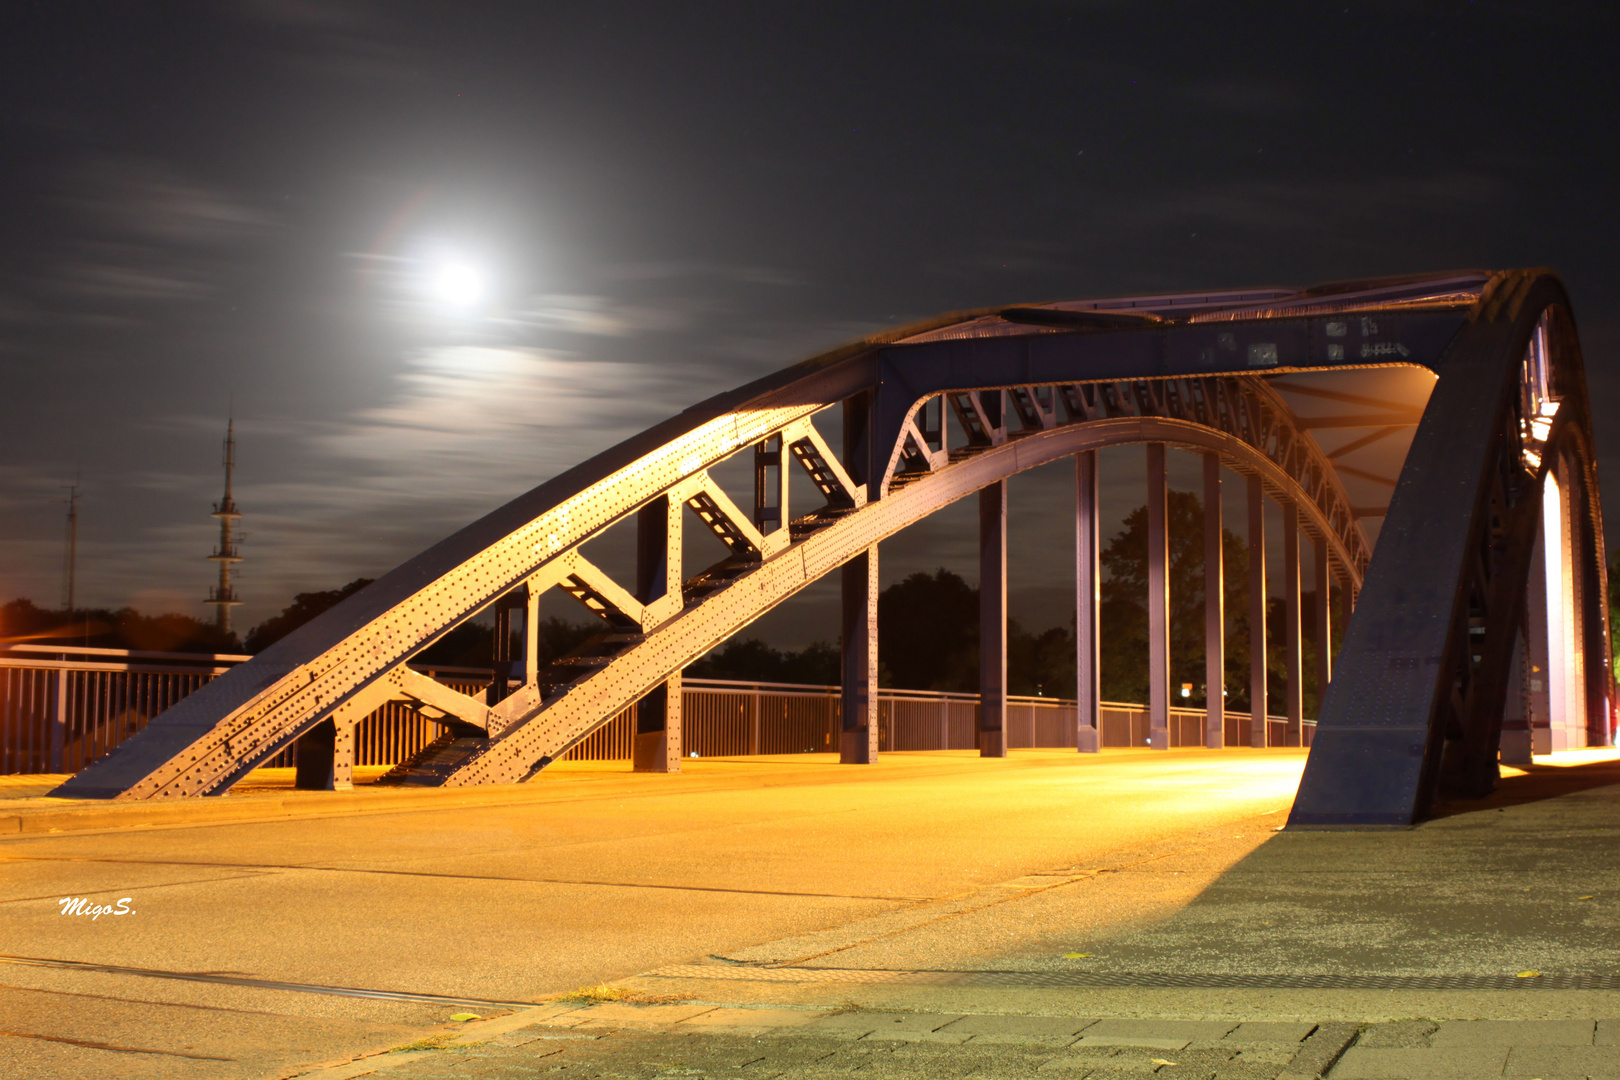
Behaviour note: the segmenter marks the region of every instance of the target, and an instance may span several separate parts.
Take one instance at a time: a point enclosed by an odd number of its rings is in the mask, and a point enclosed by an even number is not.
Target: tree
[[[256,654],[372,583],[373,579],[359,578],[338,589],[296,594],[292,603],[279,614],[268,619],[251,630],[244,644],[247,651]]]
[[[242,645],[234,635],[220,630],[214,624],[181,614],[146,615],[133,608],[60,610],[39,608],[26,598],[17,598],[0,607],[0,642],[220,654],[240,653]]]
[[[879,657],[888,674],[888,685],[909,689],[972,692],[978,689],[978,590],[956,574],[941,567],[932,574],[917,572],[883,590],[878,600]]]
[[[489,668],[493,662],[494,627],[488,623],[468,621],[454,628],[414,657],[415,662],[448,666]],[[606,626],[599,621],[594,625],[574,622],[556,617],[546,617],[538,623],[538,657],[541,667],[577,648],[591,638],[605,632]],[[523,631],[515,628],[511,633],[509,654],[517,659],[524,656]]]
[[[247,640],[248,652],[261,651],[370,584],[372,579],[360,578],[339,589],[296,594],[292,605],[253,629]],[[489,667],[493,662],[493,626],[470,621],[457,626],[411,659],[416,662],[448,666]],[[539,623],[539,657],[542,665],[573,650],[591,637],[604,631],[605,626],[580,624],[550,616]],[[523,656],[522,630],[514,630],[511,655]]]
[[[939,567],[933,574],[918,572],[882,591],[879,598],[879,656],[882,667],[881,684],[898,688],[975,693],[979,688],[979,590],[951,571]],[[1016,619],[1007,620],[1008,693],[1072,698],[1076,683],[1073,629],[1053,627],[1037,634],[1026,631]]]
[[[722,649],[711,653],[688,667],[685,673],[695,678],[730,679],[744,681],[798,683],[816,685],[834,685],[840,682],[840,654],[837,648],[824,641],[815,642],[798,651],[776,649],[756,638],[729,641]]]
[[[1610,559],[1608,570],[1608,607],[1611,656],[1620,655],[1620,548]]]
[[[1099,558],[1106,573],[1101,588],[1101,692],[1106,700],[1146,702],[1148,697],[1147,570],[1147,508],[1144,504],[1126,516],[1123,530],[1110,539]],[[1203,511],[1201,499],[1191,492],[1167,492],[1167,525],[1169,552],[1171,687],[1192,683],[1192,697],[1174,702],[1202,708],[1207,702],[1205,686]],[[1248,707],[1248,644],[1246,607],[1247,543],[1229,530],[1223,530],[1223,568],[1228,630],[1226,645],[1227,704],[1240,711]]]

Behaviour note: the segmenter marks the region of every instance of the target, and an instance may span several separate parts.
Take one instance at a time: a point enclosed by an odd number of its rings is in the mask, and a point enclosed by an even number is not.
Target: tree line
[[[913,574],[881,591],[879,598],[879,684],[885,687],[962,692],[977,691],[979,662],[978,590],[959,575],[942,568]],[[145,615],[132,608],[65,611],[40,608],[24,598],[0,605],[0,640],[168,651],[257,653],[372,582],[362,577],[338,589],[297,594],[284,610],[251,629],[243,640],[220,631],[211,623],[181,614]],[[1147,513],[1145,505],[1132,511],[1102,551],[1100,675],[1104,700],[1145,702],[1148,690],[1147,575]],[[1171,618],[1171,681],[1173,704],[1205,706],[1203,508],[1194,493],[1171,491],[1167,497]],[[801,649],[779,649],[754,637],[733,640],[686,668],[688,676],[828,685],[840,680],[840,653],[836,642],[816,641]],[[1032,631],[1010,618],[1007,633],[1008,692],[1071,699],[1077,689],[1074,624]],[[1226,616],[1226,703],[1236,711],[1248,711],[1250,674],[1247,589],[1248,544],[1227,529],[1222,544]],[[471,621],[452,630],[417,657],[425,663],[487,668],[493,656],[493,627]],[[600,631],[600,627],[551,616],[539,624],[541,662],[565,655]],[[1270,597],[1267,622],[1268,695],[1279,701],[1286,687],[1284,601]],[[1314,617],[1316,595],[1306,591],[1301,597],[1305,715],[1316,712]],[[1620,633],[1620,557],[1617,553],[1609,572],[1611,634]],[[1335,611],[1335,645],[1344,608]],[[514,656],[523,651],[514,634]]]

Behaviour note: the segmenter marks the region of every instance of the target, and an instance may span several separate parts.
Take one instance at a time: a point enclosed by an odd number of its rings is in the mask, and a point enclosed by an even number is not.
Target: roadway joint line
[[[124,975],[235,986],[253,989],[266,989],[453,1006],[490,1007],[509,1009],[527,1009],[543,1006],[543,1002],[478,999],[451,996],[288,982],[201,972],[181,972],[75,961],[0,954],[0,963],[107,974]]]

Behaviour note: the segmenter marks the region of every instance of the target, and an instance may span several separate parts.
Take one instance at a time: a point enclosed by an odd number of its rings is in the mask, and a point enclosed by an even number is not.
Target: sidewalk
[[[604,1004],[577,1008],[562,1006],[476,1024],[436,1048],[406,1051],[308,1075],[314,1080],[346,1080],[362,1076],[408,1080],[465,1077],[493,1080],[545,1074],[646,1078],[699,1077],[863,1077],[904,1080],[959,1076],[1101,1078],[1151,1075],[1212,1080],[1427,1080],[1471,1080],[1475,1077],[1620,1078],[1620,1020],[1503,1021],[1390,1021],[1366,1024],[1192,1019],[1100,1019],[1074,1016],[850,1011],[823,1012],[705,1006]]]

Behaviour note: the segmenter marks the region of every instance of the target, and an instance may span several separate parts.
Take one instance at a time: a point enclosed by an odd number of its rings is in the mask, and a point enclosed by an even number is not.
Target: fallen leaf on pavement
[[[1070,959],[1089,958],[1094,956],[1094,954],[1083,952],[1069,952],[1062,954],[1063,958]]]
[[[1529,978],[1538,977],[1542,974],[1536,970],[1525,970],[1517,973],[1517,978]]]

